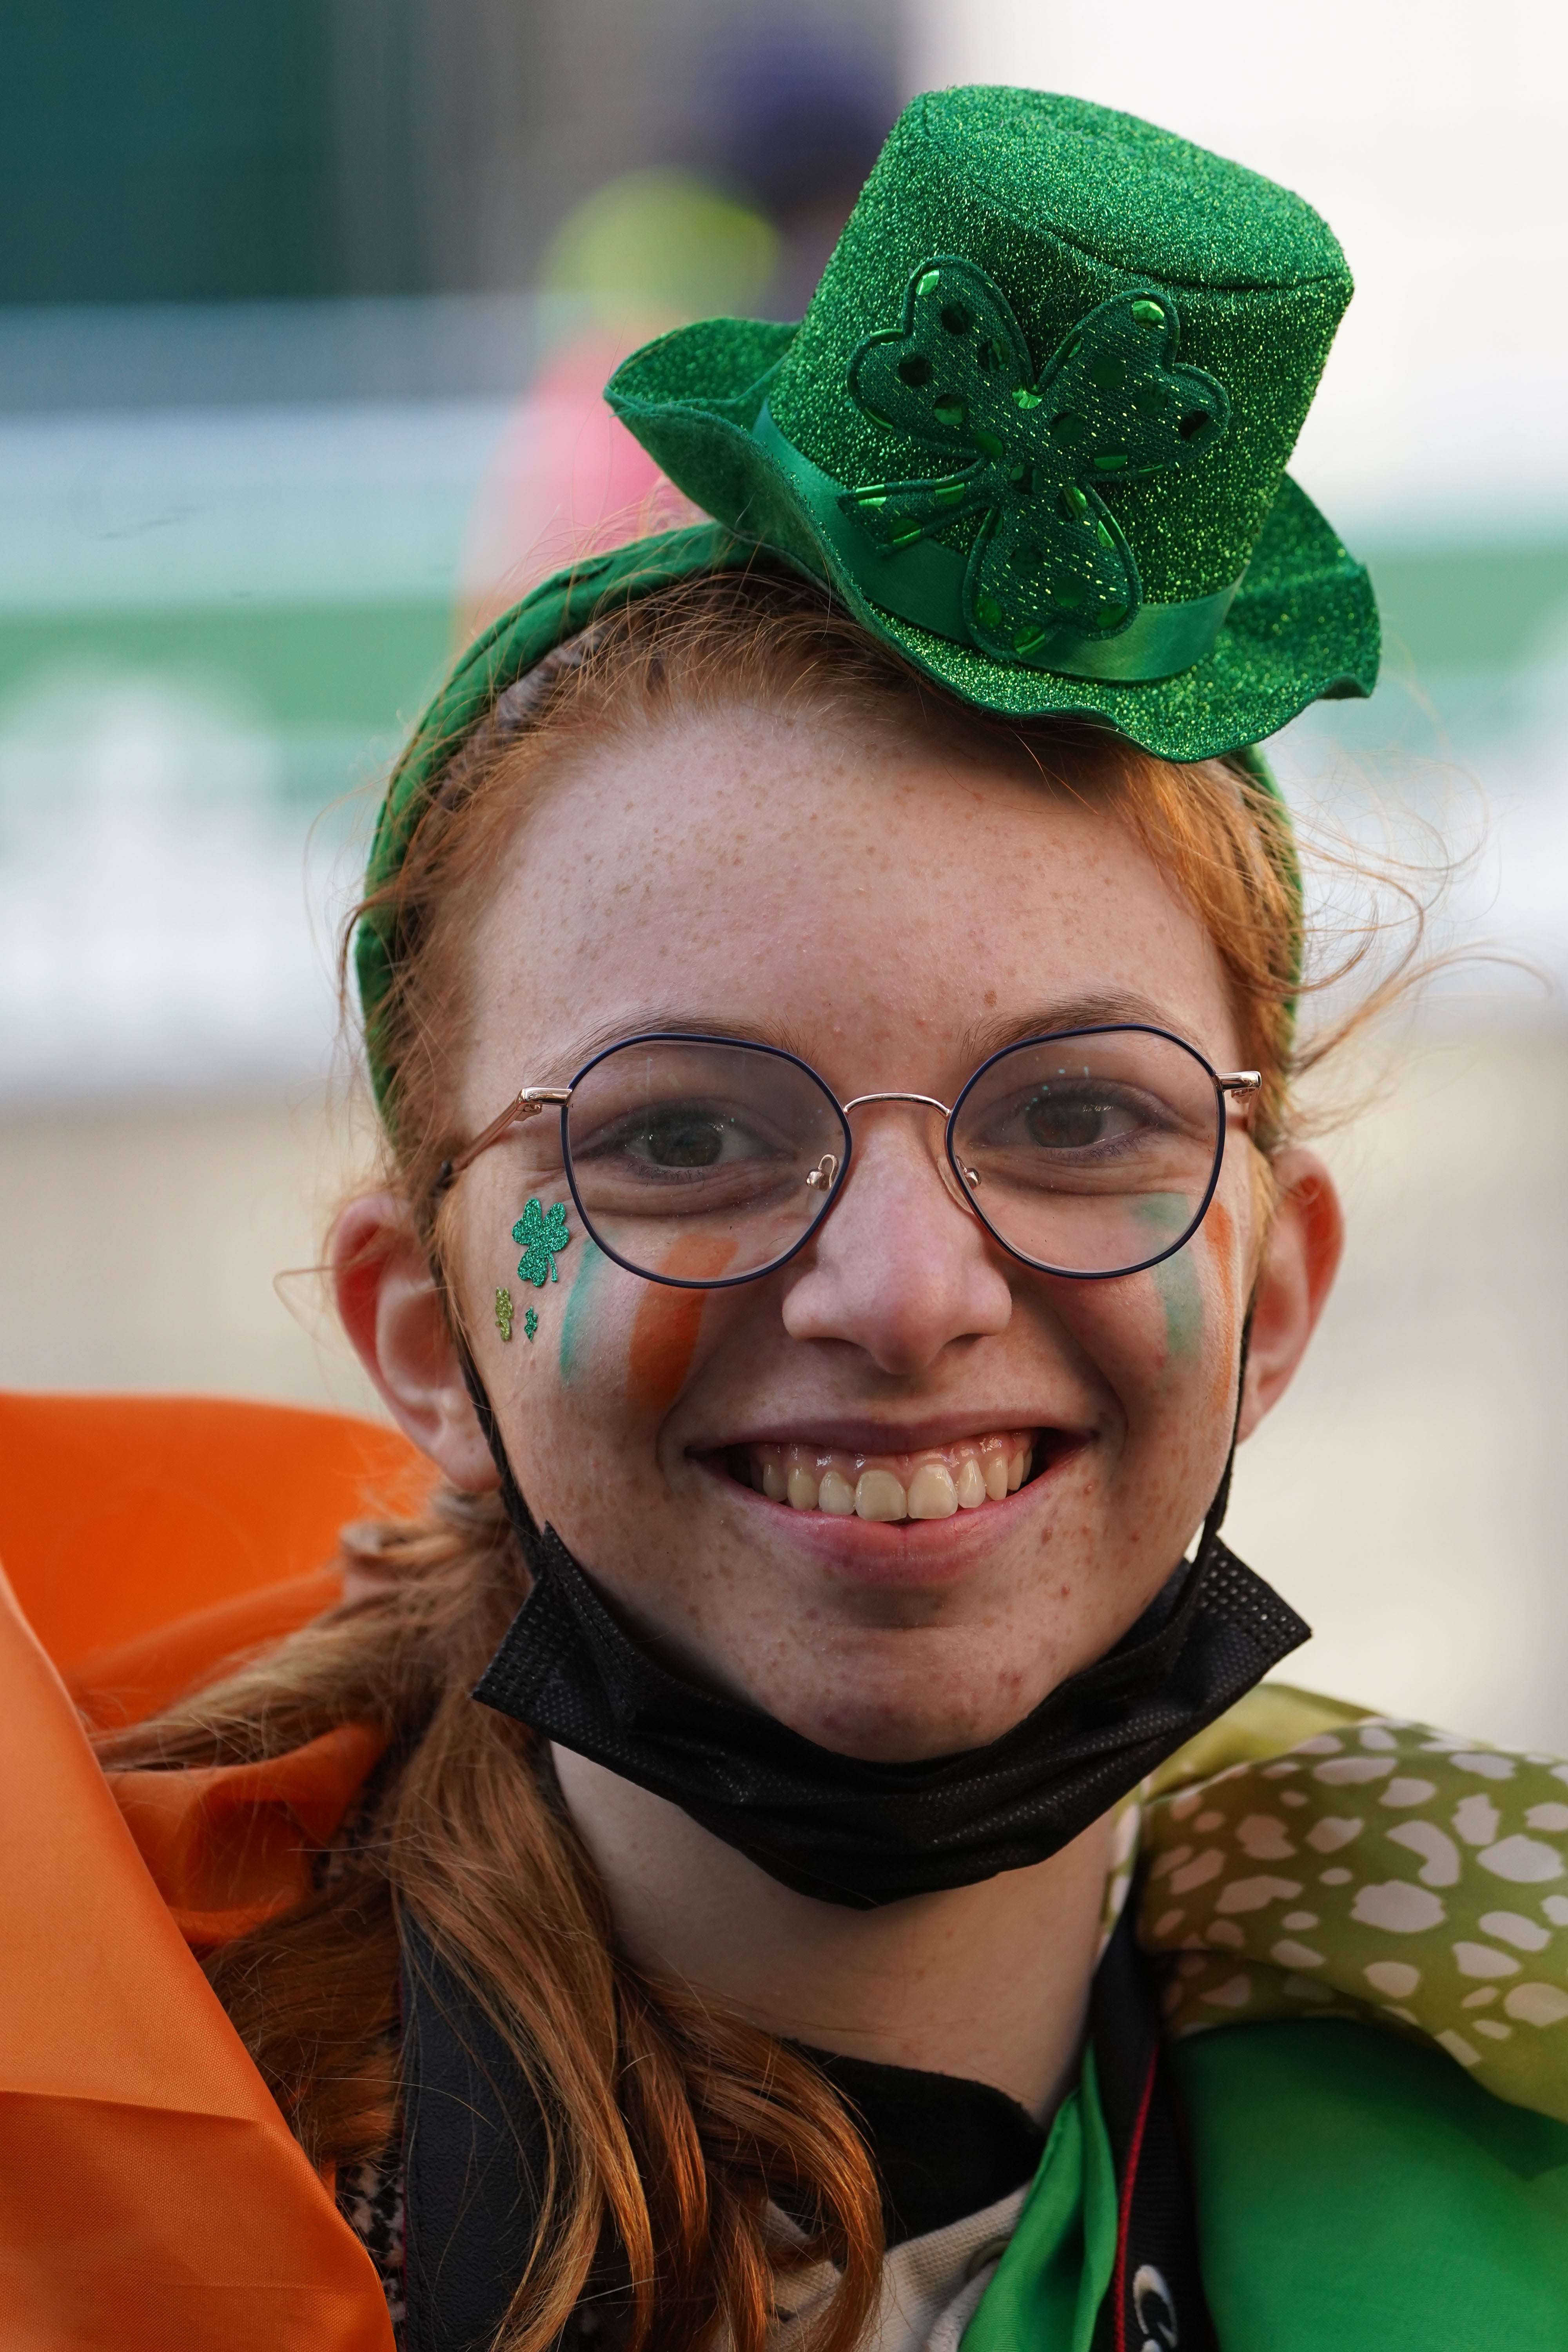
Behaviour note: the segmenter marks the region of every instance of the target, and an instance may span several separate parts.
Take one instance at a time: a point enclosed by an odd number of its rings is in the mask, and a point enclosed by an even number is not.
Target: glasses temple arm
[[[536,1117],[550,1105],[565,1105],[572,1097],[574,1088],[524,1087],[492,1122],[462,1150],[442,1165],[437,1190],[444,1190],[516,1123]]]

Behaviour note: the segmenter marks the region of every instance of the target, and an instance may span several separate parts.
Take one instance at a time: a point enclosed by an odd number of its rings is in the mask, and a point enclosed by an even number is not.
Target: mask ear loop
[[[1190,1560],[1184,1557],[1129,1633],[1121,1638],[1124,1643],[1168,1627],[1177,1616],[1191,1617],[1205,1587],[1231,1558],[1219,1537],[1230,1497],[1245,1383],[1254,1303],[1250,1299],[1241,1335],[1236,1402],[1229,1448],[1218,1485],[1205,1515]]]
[[[437,1261],[430,1260],[431,1279],[442,1297],[464,1381],[489,1450],[500,1475],[503,1507],[533,1574],[541,1532],[523,1497],[505,1448],[493,1407],[465,1337],[452,1311],[445,1278]],[[1231,1493],[1256,1302],[1256,1286],[1248,1301],[1240,1339],[1235,1405],[1229,1447],[1219,1482],[1204,1520],[1191,1564],[1174,1572],[1161,1597],[1168,1609],[1189,1600],[1214,1559]]]
[[[521,1493],[501,1437],[491,1402],[480,1379],[466,1341],[458,1334],[456,1344],[464,1381],[492,1459],[500,1475],[502,1501],[510,1522],[522,1548],[532,1574],[540,1531]]]
[[[454,1311],[450,1292],[438,1255],[433,1250],[427,1260],[432,1284],[440,1298],[466,1388],[500,1481],[500,1492],[507,1517],[521,1546],[531,1574],[535,1572],[539,1530],[519,1486],[500,1431],[492,1402],[481,1380],[459,1318]],[[437,1205],[456,1171],[453,1161],[444,1162],[434,1192]],[[497,1121],[497,1133],[507,1121]],[[514,1230],[513,1241],[522,1237]]]
[[[1193,1572],[1194,1576],[1205,1566],[1216,1545],[1230,1497],[1240,1422],[1246,1391],[1246,1379],[1256,1297],[1255,1292],[1248,1303],[1241,1334],[1236,1402],[1229,1448],[1218,1486],[1205,1518],[1194,1559]]]
[[[453,1309],[449,1290],[437,1257],[433,1255],[427,1260],[433,1286],[439,1296],[454,1343],[462,1377],[492,1460],[500,1475],[501,1496],[508,1518],[521,1546],[532,1574],[540,1532],[523,1498],[506,1451],[491,1402],[479,1373],[467,1338]]]
[[[1204,1520],[1192,1562],[1178,1569],[1154,1605],[1171,1611],[1192,1599],[1221,1547],[1220,1531],[1230,1500],[1256,1296],[1249,1301],[1241,1334],[1235,1408],[1230,1443],[1220,1480]],[[501,1437],[494,1410],[465,1339],[453,1323],[454,1337],[461,1371],[482,1433],[500,1476],[503,1506],[532,1575],[536,1574],[540,1530],[521,1494]],[[445,1286],[434,1266],[433,1277],[445,1295]]]

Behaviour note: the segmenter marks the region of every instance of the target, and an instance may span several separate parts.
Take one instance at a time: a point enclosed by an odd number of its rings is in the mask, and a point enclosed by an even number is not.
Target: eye
[[[1049,1150],[1080,1150],[1113,1141],[1132,1132],[1138,1124],[1126,1104],[1105,1096],[1082,1092],[1038,1095],[1027,1108],[1024,1122],[1031,1142]]]
[[[689,1182],[706,1177],[729,1177],[778,1157],[777,1149],[742,1104],[679,1097],[641,1105],[587,1130],[573,1131],[571,1145],[574,1161],[582,1170],[591,1166],[606,1171],[616,1163],[630,1179],[654,1182],[662,1177]]]
[[[634,1150],[659,1167],[702,1170],[717,1165],[724,1154],[727,1123],[696,1113],[672,1109],[654,1114],[640,1136],[630,1139]]]

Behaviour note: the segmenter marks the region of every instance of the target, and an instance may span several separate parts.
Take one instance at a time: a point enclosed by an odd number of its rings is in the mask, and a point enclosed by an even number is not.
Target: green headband
[[[641,540],[551,576],[482,633],[464,652],[422,716],[394,772],[376,824],[365,877],[365,896],[374,897],[394,883],[446,765],[461,743],[489,712],[498,698],[561,645],[628,601],[703,574],[754,569],[760,551],[715,525],[699,525]],[[391,1125],[394,1074],[377,1030],[400,950],[395,907],[384,902],[362,918],[354,938],[354,962],[374,1093],[383,1118]],[[1268,764],[1257,746],[1237,746],[1232,756],[1285,806]],[[1300,876],[1291,877],[1299,898]]]
[[[556,573],[487,628],[464,652],[422,715],[395,769],[376,824],[365,877],[365,895],[372,898],[395,882],[443,770],[458,746],[489,712],[499,696],[607,608],[705,572],[741,569],[756,562],[757,550],[710,523],[649,537]],[[391,986],[399,951],[395,911],[384,903],[361,919],[354,940],[354,962],[374,1091],[382,1115],[390,1124],[392,1073],[378,1034],[379,1017]]]

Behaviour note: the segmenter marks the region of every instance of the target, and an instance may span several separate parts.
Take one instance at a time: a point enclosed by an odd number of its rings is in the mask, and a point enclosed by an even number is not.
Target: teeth
[[[911,1519],[939,1519],[952,1516],[958,1507],[957,1491],[952,1476],[943,1463],[928,1461],[918,1468],[908,1490],[907,1511]]]
[[[856,1486],[854,1506],[857,1515],[863,1519],[886,1522],[900,1520],[907,1516],[908,1501],[904,1486],[890,1473],[878,1468],[863,1472]]]
[[[954,1491],[957,1506],[965,1510],[976,1508],[987,1499],[984,1476],[977,1458],[971,1454],[964,1460],[956,1480]]]
[[[1006,1497],[1028,1479],[1035,1451],[1028,1433],[990,1435],[919,1454],[889,1454],[879,1459],[798,1444],[762,1444],[739,1449],[731,1461],[735,1475],[768,1499],[798,1509],[883,1523],[942,1519]]]

